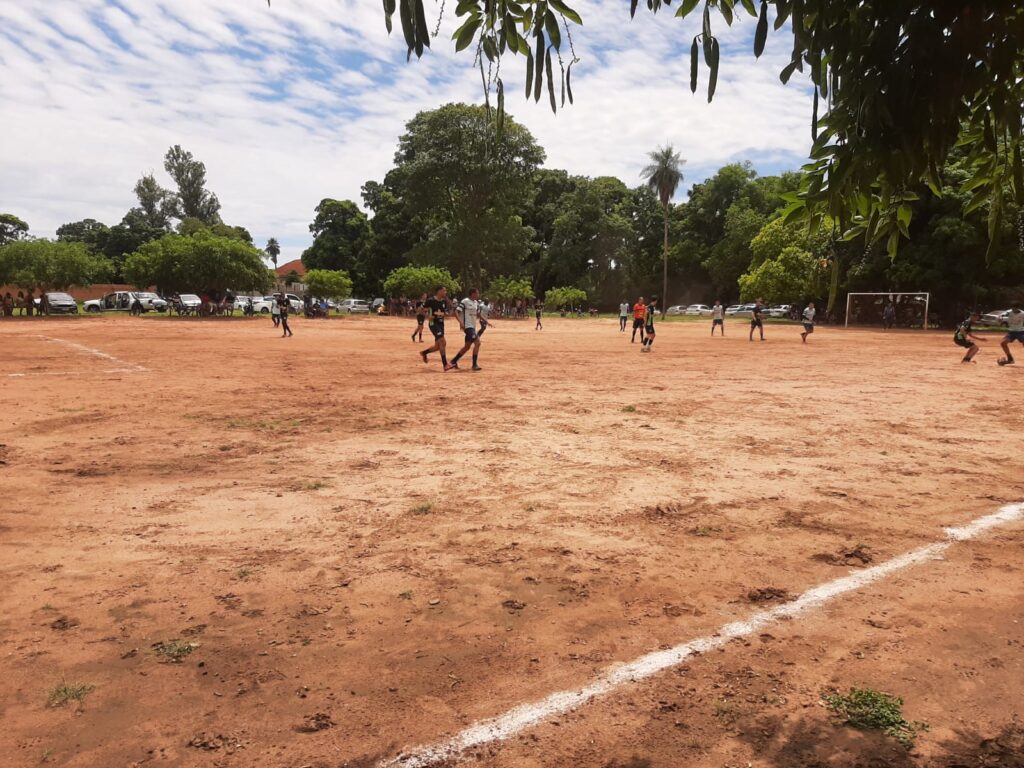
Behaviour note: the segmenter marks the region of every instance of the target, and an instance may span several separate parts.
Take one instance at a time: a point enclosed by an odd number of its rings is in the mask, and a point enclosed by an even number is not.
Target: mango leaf
[[[786,85],[800,62],[797,60],[793,60],[782,70],[779,77],[782,83]]]
[[[676,17],[684,17],[693,11],[699,2],[699,0],[683,0],[682,4],[675,14]]]
[[[550,45],[556,49],[560,49],[561,40],[560,31],[558,20],[554,13],[549,11],[545,16],[545,27],[547,31]]]
[[[392,32],[393,27],[392,18],[396,8],[396,0],[383,0],[383,4],[384,8],[386,29],[389,34]],[[270,4],[270,0],[268,0],[268,8]]]
[[[699,53],[697,37],[695,36],[691,46],[690,65],[690,87],[691,93],[695,93],[697,85],[699,62],[698,58]]]
[[[887,255],[894,260],[898,252],[900,237],[900,231],[893,231],[889,236],[886,247]]]
[[[526,70],[526,82],[525,84],[526,98],[529,99],[531,95],[532,91],[534,68],[534,59],[531,51],[527,53]]]
[[[460,51],[465,49],[472,43],[475,38],[476,34],[482,23],[482,18],[478,17],[470,17],[453,35],[453,39],[456,39],[456,51]]]
[[[713,38],[711,46],[711,54],[709,78],[707,99],[709,103],[712,101],[717,85],[717,80],[719,67],[720,53],[718,40]]]
[[[560,0],[549,0],[549,5],[569,20],[578,25],[582,25],[582,20],[578,13]]]
[[[731,4],[731,0],[720,0],[719,5],[722,15],[725,20],[727,25],[731,26],[733,21],[733,12]]]
[[[760,57],[763,53],[766,42],[768,30],[768,5],[767,0],[762,0],[759,19],[756,28],[754,40],[754,49],[755,57]]]
[[[630,12],[631,18],[635,18],[635,14],[638,4],[638,0],[631,0],[631,8]]]
[[[897,210],[897,224],[901,232],[906,238],[910,239],[909,228],[913,215],[913,211],[910,205],[906,204],[900,204]]]
[[[751,17],[757,17],[757,12],[753,0],[740,0],[743,7]]]
[[[549,47],[546,54],[546,74],[547,78],[550,103],[553,113],[557,113],[557,107],[552,69],[551,49]]]
[[[534,76],[534,96],[535,102],[539,102],[543,84],[543,70],[544,64],[545,42],[543,33],[539,33],[536,40]]]

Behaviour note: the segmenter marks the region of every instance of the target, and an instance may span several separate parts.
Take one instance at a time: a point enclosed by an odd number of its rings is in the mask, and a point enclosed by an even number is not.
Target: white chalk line
[[[454,757],[471,748],[507,739],[546,720],[565,714],[624,685],[637,682],[680,665],[689,657],[716,649],[735,639],[751,635],[769,625],[819,607],[843,595],[874,583],[898,571],[933,560],[959,542],[969,541],[992,529],[1021,519],[1024,515],[1024,502],[1001,507],[997,512],[979,518],[962,527],[945,529],[945,540],[918,548],[891,560],[811,588],[794,600],[770,610],[760,611],[745,620],[726,624],[714,634],[694,639],[669,649],[652,652],[630,662],[611,667],[588,685],[580,689],[553,693],[541,700],[520,705],[499,716],[478,722],[450,738],[432,745],[422,746],[380,763],[379,767],[424,768]]]
[[[82,344],[55,337],[40,336],[38,338],[51,342],[56,342],[70,347],[82,353],[100,358],[122,367],[108,369],[96,370],[95,369],[75,372],[69,371],[45,371],[5,374],[11,378],[25,378],[31,376],[77,376],[92,373],[138,373],[149,372],[149,369],[143,366],[125,361],[102,351]]]

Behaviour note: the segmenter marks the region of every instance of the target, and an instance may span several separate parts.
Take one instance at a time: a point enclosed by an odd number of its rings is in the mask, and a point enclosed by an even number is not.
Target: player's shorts
[[[425,315],[418,315],[417,314],[416,319],[418,326],[420,326],[424,325],[425,319]]]
[[[478,336],[477,330],[474,328],[464,328],[465,337],[465,341],[467,344],[475,342],[477,340]]]
[[[445,331],[443,323],[432,323],[427,326],[435,339],[439,339],[444,337]]]
[[[724,328],[724,319],[718,318],[714,319],[713,320],[713,327],[716,326],[723,326]]]
[[[1008,331],[1004,339],[1005,342],[1011,343],[1015,341],[1020,342],[1024,345],[1024,331]]]
[[[751,328],[756,328],[763,327],[763,321],[759,319],[751,319]]]
[[[649,325],[644,327],[645,333],[649,336],[654,336],[655,334],[655,329],[653,325]]]
[[[643,319],[634,319],[633,326],[634,329],[641,329],[644,327],[644,323]]]
[[[974,346],[971,340],[954,338],[954,343],[959,346],[969,349]]]
[[[814,324],[805,322],[804,321],[803,326],[806,333],[814,333]]]

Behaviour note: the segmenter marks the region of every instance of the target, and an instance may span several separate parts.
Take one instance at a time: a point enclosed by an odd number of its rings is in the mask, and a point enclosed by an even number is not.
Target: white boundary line
[[[25,378],[31,376],[70,376],[83,375],[89,373],[138,373],[149,372],[148,368],[137,364],[124,361],[114,356],[96,349],[64,339],[39,335],[38,338],[51,342],[56,342],[70,347],[84,354],[95,356],[123,367],[98,370],[93,370],[60,372],[48,371],[21,373],[7,373],[6,377],[17,378]]]
[[[993,528],[1024,518],[1024,502],[1005,506],[994,513],[979,518],[962,527],[945,529],[945,540],[918,548],[893,559],[809,589],[793,601],[769,610],[757,612],[747,619],[727,624],[714,634],[698,638],[665,650],[649,653],[633,661],[609,668],[591,683],[580,689],[556,692],[540,700],[520,705],[499,716],[478,722],[450,738],[431,745],[419,747],[378,764],[380,768],[424,768],[458,756],[466,750],[485,744],[507,739],[548,719],[562,715],[598,697],[603,696],[624,685],[637,682],[679,665],[692,656],[718,648],[735,639],[751,635],[769,625],[819,607],[841,596],[876,582],[896,572],[937,558],[958,542],[969,541]]]

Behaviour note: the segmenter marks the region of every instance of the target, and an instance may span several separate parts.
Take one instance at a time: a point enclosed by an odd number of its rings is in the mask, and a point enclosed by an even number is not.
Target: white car
[[[181,312],[197,313],[202,303],[201,298],[195,294],[179,294],[177,297],[177,301]]]
[[[262,314],[271,314],[273,307],[277,299],[273,296],[266,296],[254,301],[254,312]],[[290,310],[294,313],[300,313],[303,309],[302,301],[296,296],[292,294],[285,294],[289,304]]]
[[[731,305],[725,309],[725,316],[735,316],[741,313],[748,305]]]
[[[338,306],[338,311],[343,313],[346,312],[350,314],[361,313],[369,314],[370,310],[370,305],[368,301],[357,299],[344,299]]]
[[[685,314],[689,316],[711,316],[712,312],[711,308],[709,306],[700,304],[686,306]]]
[[[1008,316],[1011,310],[1004,310],[1000,311],[996,310],[985,314],[980,317],[979,324],[991,326],[1002,326],[1004,327],[1008,325]]]
[[[675,305],[668,308],[665,313],[668,316],[678,316],[686,314],[686,307],[682,305]]]
[[[771,308],[766,311],[767,316],[774,318],[786,318],[790,316],[792,306],[788,304],[783,304]]]
[[[166,302],[154,293],[144,292],[119,291],[110,293],[100,299],[85,301],[82,306],[83,311],[96,313],[104,311],[130,311],[135,299],[139,299],[144,311],[164,311],[167,306]]]

